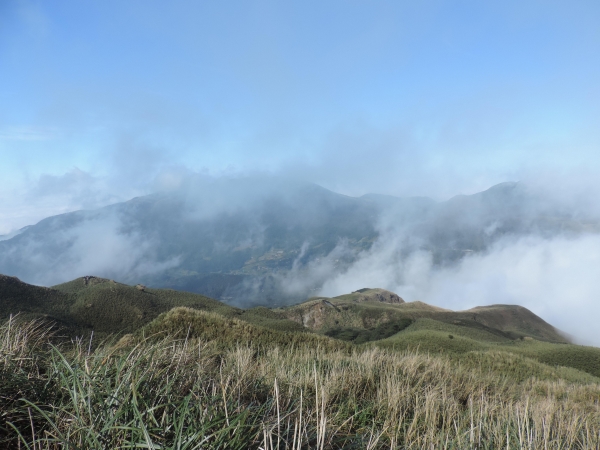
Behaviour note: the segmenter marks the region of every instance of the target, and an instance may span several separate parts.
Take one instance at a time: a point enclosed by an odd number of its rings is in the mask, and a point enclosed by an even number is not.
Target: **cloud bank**
[[[580,229],[548,234],[535,229],[508,234],[478,252],[462,248],[463,257],[441,264],[427,248],[424,238],[392,214],[386,215],[376,224],[379,235],[369,250],[359,252],[342,238],[328,254],[314,254],[311,239],[299,243],[298,252],[289,270],[279,270],[270,274],[271,292],[281,292],[291,298],[303,294],[335,296],[366,287],[380,287],[394,291],[408,301],[419,300],[446,308],[457,310],[498,303],[522,305],[576,338],[578,342],[600,345],[595,318],[600,317],[600,279],[597,275],[600,259],[600,236],[597,225],[600,213],[596,198],[597,184],[594,178],[582,172],[578,178],[554,173],[541,176],[526,185],[538,203],[525,203],[524,211],[532,217],[558,217],[576,221],[584,226]],[[37,248],[35,239],[21,249],[39,273],[31,282],[49,285],[83,275],[97,274],[125,281],[151,276],[179,266],[178,254],[165,258],[157,253],[160,243],[158,236],[128,227],[121,216],[108,214],[99,220],[84,219],[67,233],[58,234],[56,245],[69,249],[58,258]],[[201,223],[214,217],[241,213],[249,215],[276,192],[290,208],[297,198],[284,193],[294,184],[281,177],[270,179],[264,174],[257,178],[238,179],[238,184],[231,183],[235,176],[212,177],[182,168],[173,168],[158,173],[146,186],[167,193],[180,192],[185,221]],[[107,195],[107,180],[75,170],[63,176],[43,176],[26,193],[31,205],[38,206],[47,201],[61,202],[74,209],[86,205],[91,208],[114,201],[119,195]],[[212,243],[229,246],[230,250],[262,245],[265,231],[257,217],[240,242]],[[484,223],[488,209],[460,218],[459,225],[482,229],[483,235],[492,236],[504,225],[500,222]],[[266,286],[255,280],[237,288],[252,290],[257,297]],[[507,206],[498,217],[509,217],[522,213]],[[297,220],[311,220],[310,215],[305,214]],[[304,211],[310,211],[310,204],[303,204]],[[293,223],[293,216],[285,220]]]
[[[27,281],[34,284],[49,286],[87,275],[99,275],[104,277],[133,282],[140,277],[169,269],[178,265],[177,256],[159,261],[156,254],[157,243],[155,239],[143,234],[140,230],[128,230],[124,229],[122,220],[115,214],[96,215],[83,212],[71,219],[76,223],[71,227],[57,227],[52,218],[44,231],[52,233],[52,240],[50,245],[38,236],[24,234],[15,238],[20,240],[20,245],[2,253],[3,262],[13,260],[16,272],[20,270],[29,274]]]
[[[526,307],[560,329],[575,337],[579,343],[600,346],[597,321],[600,316],[600,278],[598,272],[600,265],[600,236],[595,233],[574,238],[558,237],[551,239],[532,236],[518,238],[510,237],[497,243],[483,254],[471,253],[455,264],[443,267],[435,267],[430,253],[422,251],[413,252],[407,257],[402,257],[403,241],[397,237],[383,236],[347,270],[328,279],[320,291],[320,295],[335,296],[366,287],[380,287],[396,292],[407,301],[419,300],[448,309],[463,310],[478,306],[494,304],[514,304]]]

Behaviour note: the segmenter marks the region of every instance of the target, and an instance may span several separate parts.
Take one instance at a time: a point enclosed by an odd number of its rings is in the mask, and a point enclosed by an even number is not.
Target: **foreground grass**
[[[600,448],[600,380],[571,369],[564,373],[524,357],[502,353],[465,353],[462,358],[373,348],[338,348],[313,339],[284,346],[239,341],[224,347],[217,339],[174,339],[175,333],[161,339],[124,339],[115,345],[100,345],[94,351],[87,341],[57,347],[50,344],[48,331],[40,322],[20,324],[10,321],[0,327],[0,447],[39,449],[102,449],[133,448],[164,449],[294,449],[307,448],[489,449],[510,448],[587,449]],[[201,312],[211,324],[218,319]],[[532,376],[513,377],[514,371]],[[189,326],[183,334],[190,337]]]

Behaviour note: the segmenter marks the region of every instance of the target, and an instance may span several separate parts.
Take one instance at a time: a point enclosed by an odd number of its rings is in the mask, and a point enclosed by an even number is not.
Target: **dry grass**
[[[196,339],[125,342],[118,346],[103,345],[92,351],[86,342],[59,349],[48,345],[46,331],[38,325],[17,325],[11,320],[0,329],[0,361],[2,373],[0,415],[2,448],[61,449],[149,448],[162,449],[254,448],[259,449],[328,449],[333,448],[406,449],[600,449],[600,384],[536,378],[515,381],[496,371],[479,370],[446,357],[373,348],[349,351],[309,345],[260,347],[239,343],[228,348]],[[34,387],[28,390],[18,384],[25,379]]]

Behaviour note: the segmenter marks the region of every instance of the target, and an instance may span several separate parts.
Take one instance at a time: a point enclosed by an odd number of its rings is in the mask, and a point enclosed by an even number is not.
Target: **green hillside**
[[[176,307],[185,307],[197,310],[212,312],[228,318],[235,318],[266,327],[289,331],[305,331],[304,327],[266,308],[255,308],[247,310],[232,307],[220,302],[198,294],[167,289],[152,289],[141,285],[131,286],[98,277],[83,277],[49,288],[40,287],[27,284],[13,277],[0,276],[0,319],[5,319],[12,315],[18,315],[22,319],[44,318],[57,324],[69,335],[89,334],[92,330],[95,335],[101,337],[116,333],[131,333],[141,328],[162,314]]]
[[[462,356],[474,352],[505,352],[529,358],[552,367],[560,366],[573,368],[600,378],[600,348],[561,343],[540,341],[529,337],[521,339],[501,339],[490,333],[474,328],[454,325],[430,319],[418,319],[412,324],[391,337],[374,342],[378,347],[399,350],[410,349],[421,352]]]
[[[239,317],[225,317],[218,313],[183,307],[178,307],[160,315],[147,325],[137,330],[134,336],[136,340],[168,336],[173,339],[198,339],[203,342],[209,342],[213,347],[225,349],[241,344],[262,347],[299,348],[305,346],[348,351],[354,348],[375,347],[392,351],[444,355],[463,365],[480,370],[484,367],[495,370],[497,374],[522,380],[532,377],[555,380],[563,379],[574,382],[600,382],[600,348],[582,346],[570,344],[545,342],[531,338],[511,340],[474,328],[450,324],[426,318],[413,321],[388,338],[376,339],[386,330],[391,330],[397,322],[385,322],[372,329],[353,329],[358,335],[352,338],[326,331],[325,336],[313,333],[299,333],[295,330],[276,326],[264,327],[259,321],[250,322]],[[372,341],[367,345],[352,346],[348,341],[354,344],[363,344]]]
[[[305,345],[339,350],[351,348],[345,342],[310,333],[300,333],[295,330],[284,331],[265,327],[236,318],[227,318],[217,313],[182,307],[177,307],[159,316],[149,324],[138,330],[135,334],[137,338],[163,338],[167,336],[172,339],[199,339],[206,342],[212,342],[217,348],[231,348],[238,344],[258,346],[266,348],[275,346],[283,348]]]
[[[3,319],[20,312],[0,325],[0,447],[10,449],[103,448],[344,448],[477,448],[490,450],[500,448],[600,448],[600,349],[569,344],[553,327],[524,308],[504,304],[455,312],[418,302],[406,303],[392,293],[379,289],[365,289],[335,298],[315,298],[291,307],[239,309],[197,294],[120,284],[104,278],[84,277],[49,289],[30,285],[10,277],[0,277],[0,313]],[[55,338],[88,335],[100,336],[90,345],[87,340]]]
[[[332,298],[318,297],[297,305],[276,310],[289,318],[321,334],[358,344],[370,343],[379,347],[399,351],[409,350],[428,353],[443,354],[461,358],[474,353],[501,353],[526,358],[530,364],[545,364],[548,370],[556,367],[571,368],[600,378],[600,349],[570,344],[563,334],[527,309],[516,305],[494,305],[456,312],[428,305],[422,302],[396,303],[381,301],[382,290],[362,289],[353,293]],[[532,371],[520,369],[516,372],[530,373]],[[382,298],[390,298],[388,293]]]
[[[49,316],[60,322],[69,316],[69,311],[75,300],[71,295],[49,288],[31,285],[21,282],[18,278],[0,275],[0,319],[4,320],[11,315],[19,314],[22,319],[31,319],[40,317]]]
[[[102,338],[117,334],[185,336],[219,342],[224,347],[235,342],[276,343],[281,346],[299,342],[330,346],[371,345],[396,351],[414,351],[443,354],[455,357],[484,352],[510,353],[553,367],[559,366],[572,368],[600,377],[600,349],[570,344],[556,329],[525,308],[509,305],[494,305],[455,312],[418,302],[407,303],[393,293],[380,289],[364,289],[334,298],[317,297],[293,306],[273,309],[259,307],[243,310],[201,295],[167,289],[153,289],[141,285],[131,286],[92,276],[79,278],[51,288],[28,285],[13,277],[0,276],[0,319],[6,319],[12,315],[19,315],[20,320],[43,318],[55,324],[64,336],[89,335],[93,330],[95,337]]]
[[[584,450],[600,447],[600,378],[572,368],[547,365],[523,355],[494,349],[435,353],[418,349],[376,347],[377,342],[365,345],[354,345],[313,333],[298,333],[273,330],[212,312],[179,307],[161,315],[114,345],[110,341],[91,349],[79,340],[58,346],[50,345],[53,337],[41,324],[9,321],[0,326],[0,447],[8,449],[205,448],[250,449],[313,448],[349,449],[432,448],[495,450],[501,448],[556,448]],[[549,348],[571,345],[542,343]],[[476,340],[456,336],[452,341]],[[423,327],[413,333],[428,332]]]
[[[389,337],[419,319],[431,319],[447,325],[450,330],[454,326],[480,337],[485,336],[484,340],[509,341],[529,337],[544,341],[567,343],[567,339],[557,330],[527,309],[516,305],[495,305],[456,312],[418,302],[407,303],[391,292],[380,289],[362,289],[353,293],[332,298],[318,297],[310,299],[306,302],[277,310],[290,319],[323,334],[351,335],[359,330],[373,330],[386,324],[387,333],[375,333],[373,340]]]

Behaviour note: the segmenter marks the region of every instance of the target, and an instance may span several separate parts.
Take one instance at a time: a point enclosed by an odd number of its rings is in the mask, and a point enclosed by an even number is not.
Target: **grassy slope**
[[[232,307],[202,295],[166,289],[137,288],[102,278],[79,278],[69,282],[49,288],[35,286],[24,283],[13,277],[0,276],[0,319],[5,319],[12,315],[18,314],[24,319],[44,317],[56,322],[70,335],[86,334],[93,330],[96,336],[106,336],[116,333],[130,333],[144,326],[160,315],[176,307],[186,307],[215,313],[228,318],[234,318],[265,327],[288,331],[306,331],[304,327],[266,308],[255,308],[247,310]]]
[[[237,318],[228,318],[216,313],[182,307],[178,307],[162,314],[150,323],[136,332],[136,337],[166,336],[177,339],[198,339],[205,341],[212,342],[219,347],[230,348],[238,344],[268,347],[278,346],[284,348],[304,345],[339,350],[352,348],[350,344],[313,333],[299,333],[295,331],[286,331],[269,328],[251,323]]]
[[[456,312],[434,307],[421,302],[394,304],[370,301],[358,301],[354,293],[333,298],[317,297],[300,304],[278,310],[288,318],[324,334],[352,335],[361,330],[375,329],[385,323],[395,324],[402,330],[408,322],[426,318],[449,324],[476,330],[481,334],[497,336],[493,340],[505,341],[517,339],[526,336],[550,342],[567,342],[565,338],[553,327],[525,308],[512,305],[495,305],[488,307]],[[375,334],[378,339],[389,337],[394,333],[391,326],[388,335]]]
[[[30,285],[22,282],[16,278],[0,275],[0,319],[5,319],[12,315],[20,314],[21,319],[29,319],[47,316],[50,316],[61,322],[68,318],[70,308],[74,303],[74,298],[68,294],[48,288]]]
[[[0,447],[45,449],[66,448],[214,448],[241,449],[312,448],[345,449],[435,448],[495,450],[501,448],[554,448],[583,450],[600,447],[600,380],[572,369],[554,369],[524,357],[502,352],[472,352],[459,355],[439,355],[354,346],[313,334],[277,332],[204,311],[179,308],[161,316],[146,328],[172,333],[163,340],[150,339],[120,348],[101,346],[91,351],[79,342],[60,348],[47,345],[42,331],[31,325],[0,324]]]
[[[530,376],[564,378],[566,373],[572,379],[586,378],[587,373],[600,378],[600,349],[574,345],[543,342],[532,339],[517,340],[501,339],[496,335],[479,329],[459,326],[429,319],[418,319],[388,339],[373,340],[373,345],[394,350],[444,354],[471,362],[471,353],[501,355],[491,359],[510,360],[511,364],[497,363],[508,376],[518,374]],[[186,308],[178,308],[161,315],[137,333],[145,335],[160,334],[184,338],[198,338],[208,341],[216,341],[226,347],[238,342],[259,344],[264,346],[275,345],[283,346],[305,344],[339,348],[351,348],[339,340],[342,336],[330,334],[331,339],[313,334],[299,333],[283,328],[261,326],[256,323],[248,323],[236,317],[231,318]],[[369,330],[357,330],[359,334],[352,339],[343,339],[358,344],[366,342],[365,333],[376,333],[382,328],[397,323],[388,322]],[[564,368],[576,369],[576,375]],[[553,367],[562,365],[563,369],[557,369]]]
[[[91,329],[105,333],[132,332],[153,320],[160,314],[178,306],[185,306],[202,310],[211,311],[228,316],[240,315],[241,311],[217,301],[201,295],[165,289],[155,289],[145,288],[141,290],[134,287],[99,278],[93,279],[86,286],[84,278],[80,278],[53,288],[59,291],[68,293],[74,297],[75,301],[70,309],[71,319],[74,324],[80,328]]]
[[[74,293],[77,299],[71,311],[77,323],[93,325],[96,329],[100,328],[105,332],[133,332],[174,307],[184,307],[216,313],[227,318],[237,318],[243,321],[269,328],[293,331],[305,331],[304,327],[266,308],[254,308],[247,310],[232,307],[216,300],[197,294],[167,289],[139,288],[97,278],[91,279],[86,286],[84,279],[80,278],[67,283],[53,287],[61,291]]]
[[[15,278],[0,276],[0,315],[5,318],[20,311],[23,318],[46,316],[58,321],[70,333],[82,334],[94,330],[96,336],[105,336],[115,333],[131,333],[144,328],[145,332],[170,331],[185,328],[173,323],[174,314],[165,322],[164,314],[176,307],[184,307],[212,313],[231,322],[220,322],[219,333],[209,336],[224,342],[248,339],[266,342],[271,339],[280,343],[316,339],[332,343],[331,339],[312,336],[296,337],[294,333],[307,331],[303,322],[316,331],[334,338],[359,344],[374,341],[381,347],[400,349],[418,349],[425,352],[464,355],[470,352],[507,352],[553,366],[572,367],[600,377],[600,350],[596,348],[546,342],[540,339],[560,338],[553,328],[524,308],[497,305],[456,313],[420,303],[391,304],[378,302],[356,302],[347,296],[329,299],[317,298],[296,306],[273,310],[262,307],[245,310],[238,309],[201,295],[165,289],[140,289],[100,278],[78,279],[56,286],[52,289],[28,285]],[[194,326],[207,321],[194,316]],[[536,340],[518,339],[517,336],[534,336]],[[251,327],[241,332],[241,323]],[[181,310],[176,317],[182,318]],[[232,330],[240,331],[237,336]]]
[[[600,349],[568,344],[563,336],[553,327],[525,308],[509,305],[495,305],[456,312],[430,306],[420,302],[397,304],[366,302],[356,302],[354,298],[346,295],[334,298],[314,298],[307,302],[279,310],[290,319],[300,322],[322,334],[360,344],[371,341],[380,347],[401,350],[412,349],[424,352],[454,355],[464,355],[470,352],[498,352],[528,359],[528,365],[546,363],[551,371],[556,366],[572,368],[600,378]]]
[[[476,307],[466,311],[461,311],[457,313],[463,318],[468,319],[473,315],[479,323],[491,327],[504,331],[514,337],[530,336],[540,340],[554,342],[568,342],[561,332],[527,309],[517,305],[489,305],[491,306]]]
[[[460,337],[469,338],[481,342],[490,342],[501,343],[512,342],[509,338],[489,331],[485,329],[458,325],[429,318],[418,318],[411,325],[404,330],[405,334],[425,330],[438,331],[448,335],[446,336],[452,335],[456,337]]]
[[[401,349],[417,349],[422,352],[461,355],[471,352],[505,352],[529,358],[548,365],[552,367],[557,366],[569,367],[600,377],[600,348],[591,347],[560,343],[545,342],[529,338],[513,340],[501,340],[490,334],[486,334],[479,330],[445,323],[430,319],[419,319],[408,327],[391,337],[376,342],[377,346],[384,348]]]

